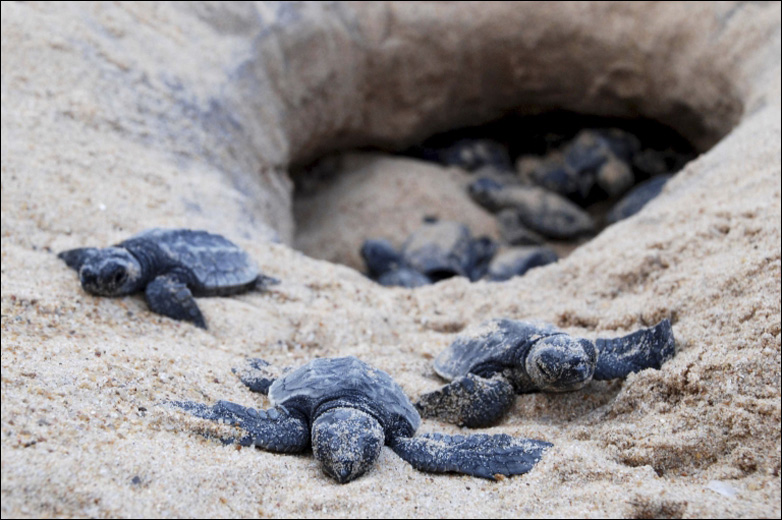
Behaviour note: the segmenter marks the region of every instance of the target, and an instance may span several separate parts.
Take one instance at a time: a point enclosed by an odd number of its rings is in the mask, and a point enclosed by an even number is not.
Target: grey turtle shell
[[[117,247],[122,247],[141,257],[146,256],[150,248],[154,248],[159,255],[166,258],[174,265],[178,264],[190,270],[195,279],[191,289],[198,295],[226,295],[252,284],[259,275],[258,267],[248,254],[232,242],[222,236],[202,231],[183,229],[151,229],[138,234],[120,243]]]
[[[524,322],[506,319],[497,319],[487,321],[461,335],[445,350],[438,355],[434,362],[434,369],[443,379],[450,380],[472,373],[484,377],[489,377],[498,372],[518,366],[517,360],[525,356],[531,345],[541,338],[563,333],[550,324],[531,322]]]
[[[324,402],[347,398],[364,401],[378,417],[383,425],[387,427],[402,421],[406,422],[413,432],[419,427],[421,419],[419,414],[401,388],[387,373],[371,366],[354,356],[338,358],[319,358],[279,378],[269,387],[268,396],[273,405],[283,405],[290,400],[297,400],[298,408],[308,409],[310,421],[314,411]]]

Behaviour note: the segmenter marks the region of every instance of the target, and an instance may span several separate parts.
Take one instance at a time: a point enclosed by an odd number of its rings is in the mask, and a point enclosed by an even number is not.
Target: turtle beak
[[[569,338],[564,336],[556,336],[546,339],[537,344],[531,352],[527,361],[528,372],[540,389],[544,389],[548,391],[561,392],[576,390],[584,386],[593,376],[597,357],[596,352],[592,344],[586,340]]]
[[[97,277],[97,272],[90,267],[84,265],[80,272],[80,276],[82,285],[86,287],[93,287],[96,285]]]
[[[556,383],[564,388],[570,387],[574,389],[579,388],[589,379],[591,378],[593,370],[580,359],[574,357],[566,361],[561,363],[562,367],[560,372],[556,377]]]
[[[354,475],[353,465],[349,463],[343,463],[339,468],[335,468],[335,472],[331,475],[341,484],[347,483],[355,478],[360,475]]]

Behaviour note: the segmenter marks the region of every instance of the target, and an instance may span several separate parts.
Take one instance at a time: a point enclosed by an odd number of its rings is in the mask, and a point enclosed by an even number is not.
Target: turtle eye
[[[124,269],[119,269],[113,274],[112,279],[112,281],[115,286],[121,286],[125,281],[127,277],[126,273]]]
[[[553,379],[552,375],[551,366],[543,360],[539,358],[535,360],[538,370],[548,379]]]

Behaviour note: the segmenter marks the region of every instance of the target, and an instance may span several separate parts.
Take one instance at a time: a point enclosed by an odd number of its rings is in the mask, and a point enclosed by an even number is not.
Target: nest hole
[[[294,185],[295,246],[312,257],[345,264],[386,285],[419,286],[457,276],[502,281],[566,257],[572,250],[595,237],[607,226],[633,215],[700,151],[673,128],[653,120],[602,117],[557,111],[539,115],[510,115],[486,124],[459,128],[432,135],[411,146],[396,150],[368,147],[328,154],[290,170]],[[394,252],[361,253],[367,242],[380,240],[391,247]],[[424,275],[383,276],[383,270],[412,269]],[[463,225],[469,237],[456,237],[446,222]],[[632,203],[634,193],[642,193],[642,203]],[[534,200],[528,203],[525,189]],[[489,186],[488,196],[481,186]]]
[[[394,5],[293,3],[278,7],[281,24],[259,34],[245,63],[235,75],[226,102],[237,107],[238,120],[225,131],[251,142],[245,147],[232,146],[231,151],[251,151],[238,177],[253,171],[254,153],[276,167],[263,173],[271,179],[286,169],[295,185],[293,201],[287,196],[290,185],[282,173],[276,186],[281,197],[264,201],[275,212],[280,238],[311,256],[366,271],[360,250],[365,239],[385,239],[397,251],[426,220],[464,222],[472,236],[521,244],[536,241],[561,258],[600,232],[614,203],[630,189],[627,183],[614,190],[609,183],[587,185],[578,196],[565,195],[588,217],[561,216],[563,220],[588,220],[585,231],[563,237],[554,229],[525,231],[538,213],[501,212],[471,203],[470,184],[483,173],[451,164],[441,152],[461,139],[485,139],[504,147],[511,167],[487,181],[515,184],[521,170],[535,178],[534,161],[547,161],[552,153],[568,154],[568,147],[586,129],[616,128],[636,138],[648,162],[662,164],[666,173],[673,173],[696,154],[705,152],[727,135],[750,109],[742,61],[736,58],[729,33],[732,8],[705,4],[682,5],[629,3],[560,4],[499,2],[483,4],[479,10],[465,10],[462,5],[402,3]],[[631,159],[632,185],[655,176]],[[525,266],[544,265],[551,255],[540,253]],[[620,166],[601,175],[605,178],[628,176]],[[435,279],[444,265],[434,265]]]

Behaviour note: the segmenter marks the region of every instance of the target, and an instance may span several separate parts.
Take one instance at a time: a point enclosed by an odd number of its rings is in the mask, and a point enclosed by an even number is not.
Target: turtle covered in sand
[[[264,361],[252,358],[238,373],[241,379],[252,391],[268,394],[272,409],[259,410],[220,400],[212,406],[189,401],[168,402],[169,406],[184,410],[197,417],[230,426],[237,436],[217,434],[223,441],[247,446],[254,445],[269,451],[284,453],[299,453],[310,447],[325,473],[343,484],[366,473],[374,464],[385,444],[417,470],[432,472],[454,472],[491,479],[498,475],[510,476],[528,472],[551,444],[543,441],[517,438],[505,434],[447,435],[434,433],[414,436],[422,419],[401,388],[387,373],[352,357],[316,359],[281,376]]]
[[[452,221],[439,221],[435,219],[425,221],[424,225],[409,236],[398,252],[387,239],[369,239],[364,242],[361,249],[361,255],[367,267],[367,275],[382,285],[412,288],[430,284],[456,276],[464,276],[473,281],[480,279],[488,271],[488,266],[496,251],[498,245],[487,236],[472,237],[466,225]]]
[[[522,226],[534,233],[558,240],[570,240],[595,231],[595,224],[591,216],[576,204],[556,193],[534,185],[504,184],[488,177],[482,177],[468,185],[468,193],[475,202],[492,212],[513,211],[516,216],[516,226]]]
[[[674,338],[670,321],[666,318],[653,327],[645,328],[619,338],[591,340],[573,337],[549,324],[502,319],[495,319],[483,323],[475,329],[460,336],[434,360],[435,372],[450,383],[437,390],[422,395],[415,406],[422,415],[470,427],[482,427],[494,424],[511,408],[517,394],[540,391],[551,392],[566,392],[582,388],[591,380],[607,380],[625,377],[629,374],[648,368],[659,369],[663,363],[674,355]]]

